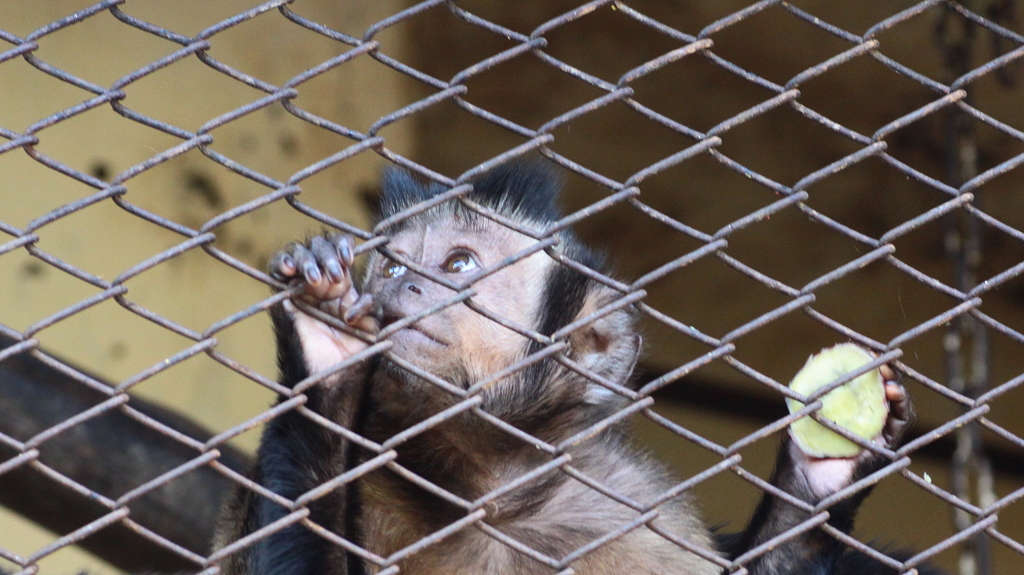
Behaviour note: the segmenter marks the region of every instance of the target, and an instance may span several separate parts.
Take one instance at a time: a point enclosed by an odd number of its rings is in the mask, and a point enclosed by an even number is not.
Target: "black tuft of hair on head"
[[[506,164],[488,172],[474,182],[474,190],[470,197],[475,201],[492,208],[501,213],[518,219],[547,223],[557,221],[560,217],[557,199],[563,183],[561,178],[549,165],[537,161]]]
[[[548,165],[538,161],[524,161],[501,165],[487,172],[472,182],[475,189],[465,197],[503,215],[519,221],[531,221],[544,224],[556,221],[559,217],[557,199],[562,182],[558,174]],[[409,172],[400,168],[388,167],[382,176],[382,192],[378,222],[445,192],[448,188],[436,183],[425,183],[418,180]],[[464,210],[460,203],[452,202],[448,209]]]
[[[378,222],[394,215],[417,204],[427,200],[445,190],[438,184],[427,184],[414,177],[412,173],[404,169],[388,165],[383,172],[381,183],[382,190],[377,218]]]

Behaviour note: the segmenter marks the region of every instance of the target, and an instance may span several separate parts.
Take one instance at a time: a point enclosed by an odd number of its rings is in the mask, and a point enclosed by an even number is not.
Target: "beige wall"
[[[44,349],[117,383],[189,347],[193,342],[127,312],[111,300],[39,332]],[[127,282],[129,300],[196,331],[269,296],[270,289],[194,249]],[[38,248],[108,281],[143,260],[184,241],[182,237],[134,217],[107,201],[40,229]],[[237,176],[194,149],[127,181],[126,201],[180,224],[196,228],[217,214],[268,193],[269,188]],[[126,120],[104,106],[39,132],[39,151],[76,169],[110,178],[177,144],[179,139]],[[296,119],[276,104],[214,131],[214,150],[280,181],[354,143]],[[223,430],[258,414],[273,400],[269,392],[201,354],[135,387],[136,394],[170,406],[213,430]],[[179,46],[126,26],[108,13],[102,13],[41,40],[37,56],[43,61],[102,86],[175,51]],[[217,116],[264,95],[214,71],[190,57],[125,88],[124,106],[187,130],[195,130]],[[273,11],[211,38],[210,56],[278,86],[305,70],[346,51],[346,46],[303,29]],[[365,56],[299,86],[298,107],[364,132],[372,122],[404,104],[398,75],[384,73]],[[28,256],[23,250],[0,256],[0,323],[20,331],[97,290]],[[0,221],[21,228],[47,211],[89,195],[92,189],[39,165],[21,151],[0,155]],[[88,93],[56,81],[18,59],[0,65],[0,127],[21,131],[42,118],[88,99]],[[217,228],[217,248],[261,270],[273,251],[319,225],[280,202]],[[364,227],[368,223],[361,194],[376,187],[382,161],[370,151],[303,181],[302,201],[334,217]],[[254,1],[142,0],[120,6],[127,14],[188,36],[254,5]],[[276,378],[270,328],[264,313],[217,334],[217,350],[269,378]],[[367,25],[397,10],[399,2],[341,3],[328,0],[306,0],[293,10],[330,27],[359,34]],[[93,4],[88,1],[4,1],[0,7],[0,28],[24,37],[36,28]],[[0,546],[26,556],[52,541],[55,537],[0,509]],[[113,570],[70,548],[39,563],[46,573],[73,573],[84,567],[106,574]],[[384,130],[388,148],[409,154],[408,128],[401,126]],[[401,38],[391,35],[384,40],[385,51],[399,57],[406,48]],[[243,448],[253,448],[258,436],[255,430],[235,440]],[[375,97],[354,99],[353,85],[372,89]]]

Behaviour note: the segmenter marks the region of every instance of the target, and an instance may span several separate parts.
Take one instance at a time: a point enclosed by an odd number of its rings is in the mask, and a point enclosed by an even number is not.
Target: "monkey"
[[[804,521],[811,513],[767,492],[743,532],[724,535],[708,527],[692,495],[658,462],[631,441],[621,409],[627,406],[632,372],[642,349],[637,307],[623,304],[605,256],[585,246],[566,226],[546,234],[560,218],[557,199],[561,181],[551,168],[536,161],[504,164],[477,178],[464,198],[438,202],[404,219],[395,216],[450,189],[393,168],[384,171],[378,229],[387,245],[368,252],[362,277],[355,271],[355,242],[351,236],[326,232],[289,245],[271,260],[270,275],[292,291],[271,309],[282,383],[305,403],[291,405],[265,425],[251,479],[260,488],[240,487],[223,511],[215,544],[226,575],[368,575],[381,572],[380,562],[391,557],[399,572],[420,575],[447,573],[530,574],[572,572],[591,575],[648,574],[714,575],[723,571],[730,561]],[[745,562],[749,574],[879,575],[896,571],[844,545],[821,529],[811,528]],[[888,460],[869,448],[851,459],[813,459],[784,435],[771,481],[775,488],[812,506],[881,468]],[[911,402],[892,367],[882,366],[890,415],[876,444],[893,450],[914,418]],[[871,489],[863,489],[829,507],[828,525],[849,534],[858,508]],[[555,239],[543,246],[535,237]],[[431,543],[410,548],[424,537]]]

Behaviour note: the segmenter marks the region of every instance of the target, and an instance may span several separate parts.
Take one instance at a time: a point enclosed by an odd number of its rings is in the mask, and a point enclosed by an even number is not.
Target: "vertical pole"
[[[962,315],[950,324],[943,341],[949,388],[970,398],[979,397],[989,385],[989,362],[988,335],[984,325],[969,315]],[[952,492],[959,498],[984,508],[994,501],[992,472],[990,464],[981,447],[981,427],[976,423],[971,423],[956,430],[956,447],[951,464]],[[952,267],[954,286],[964,294],[977,285],[977,273],[983,255],[981,227],[977,219],[968,211],[954,211],[946,218],[944,246]],[[944,136],[945,167],[947,183],[958,188],[977,175],[977,143],[973,120],[956,107],[951,107],[945,117]],[[974,25],[956,13],[952,5],[948,5],[936,28],[938,44],[944,58],[946,82],[951,82],[971,70],[976,32]],[[964,542],[959,562],[959,575],[989,575],[992,571],[990,541],[983,531]],[[968,528],[974,523],[972,515],[957,507],[953,512],[954,525],[958,532]],[[964,103],[971,105],[972,95],[969,89]],[[977,196],[971,205],[977,205]]]

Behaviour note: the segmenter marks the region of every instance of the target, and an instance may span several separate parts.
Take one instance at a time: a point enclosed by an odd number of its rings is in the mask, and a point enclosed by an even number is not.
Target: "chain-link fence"
[[[742,522],[763,490],[776,439],[794,418],[782,408],[788,380],[808,354],[836,341],[857,341],[899,369],[917,407],[920,422],[886,467],[856,487],[877,486],[852,538],[823,523],[829,512],[820,508],[781,539],[818,527],[905,574],[927,561],[961,574],[1018,573],[1024,566],[1024,425],[1020,417],[1024,335],[1024,106],[1017,76],[1024,39],[1014,0],[894,2],[451,2],[222,1],[169,3],[120,0],[37,4],[26,0],[0,6],[0,233],[0,504],[56,532],[35,533],[29,522],[8,516],[0,529],[0,568],[19,573],[73,569],[80,556],[48,562],[79,545],[121,569],[216,573],[222,560],[295,523],[392,574],[404,559],[463,530],[476,530],[559,573],[571,573],[573,561],[655,520],[660,502],[687,491],[697,494],[711,522]],[[453,284],[449,305],[465,305],[534,342],[540,351],[463,389],[404,364],[453,395],[453,406],[383,443],[353,438],[377,456],[326,487],[338,488],[377,468],[389,469],[463,510],[465,517],[389,556],[375,555],[314,523],[307,508],[329,488],[289,501],[246,479],[244,471],[263,424],[284,413],[299,413],[346,438],[351,433],[305,408],[306,395],[277,384],[266,311],[289,295],[266,273],[268,258],[284,243],[320,226],[356,237],[358,255],[387,249],[389,238],[368,220],[378,172],[389,163],[451,190],[441,197],[483,212],[535,241],[501,268],[541,250],[621,294],[610,308],[636,307],[648,345],[630,389],[600,381],[629,405],[599,426],[632,417],[638,432],[680,475],[654,503],[632,501],[578,472],[562,445],[542,443],[480,408],[480,393],[493,383],[565,351],[563,342],[496,315],[474,300],[474,287]],[[543,450],[551,461],[516,481],[562,473],[635,510],[638,520],[618,526],[567,556],[548,556],[486,525],[484,508],[515,484],[467,501],[402,470],[392,450],[463,412]],[[496,215],[464,198],[479,174],[521,158],[540,159],[566,174],[565,217],[539,231]],[[209,548],[216,508],[233,485],[274,500],[289,510],[284,518],[215,552]],[[607,248],[621,273],[609,278],[561,256],[556,237],[565,228]],[[732,561],[714,557],[726,573],[740,572],[775,539]],[[913,549],[898,560],[864,542],[880,540]],[[386,328],[369,355],[390,353]],[[417,205],[388,220],[412,219],[431,205]]]

